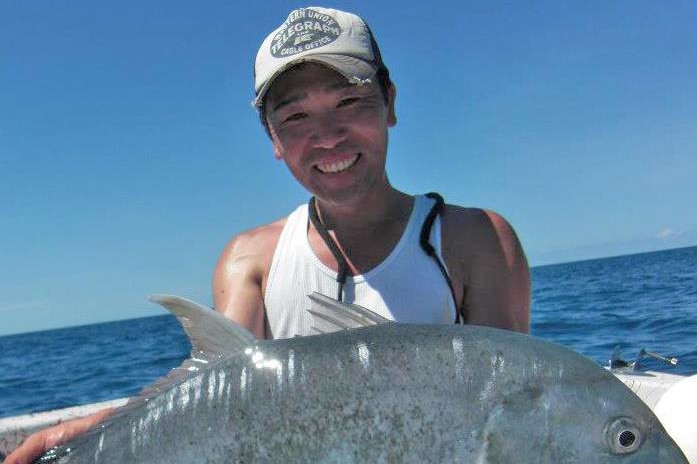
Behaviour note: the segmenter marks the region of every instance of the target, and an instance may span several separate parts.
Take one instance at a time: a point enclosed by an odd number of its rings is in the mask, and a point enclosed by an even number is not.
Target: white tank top
[[[456,310],[449,287],[435,260],[424,252],[419,243],[421,228],[435,201],[425,196],[416,196],[408,223],[398,243],[384,261],[363,275],[347,276],[343,296],[345,302],[358,304],[392,320],[411,323],[450,324],[455,320]],[[311,335],[312,316],[306,311],[310,306],[309,294],[316,292],[335,298],[338,293],[337,273],[322,263],[312,250],[307,238],[308,206],[304,203],[288,216],[275,250],[265,292],[264,301],[272,338],[288,338],[298,335]],[[437,216],[431,229],[430,242],[441,260],[441,231],[440,220]]]

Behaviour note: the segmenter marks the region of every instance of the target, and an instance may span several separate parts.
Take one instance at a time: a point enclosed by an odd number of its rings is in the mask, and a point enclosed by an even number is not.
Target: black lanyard
[[[425,195],[435,200],[435,204],[431,209],[421,228],[420,239],[420,245],[424,252],[434,260],[446,281],[454,303],[456,311],[456,315],[455,324],[464,323],[464,318],[458,308],[457,302],[453,286],[444,264],[429,241],[431,230],[436,217],[440,214],[444,206],[444,200],[439,194],[432,192]],[[337,299],[339,301],[343,301],[343,290],[346,280],[348,272],[348,265],[336,242],[331,236],[319,217],[314,195],[308,202],[309,220],[318,232],[338,263],[338,270],[337,281],[339,285]]]
[[[337,300],[339,301],[343,301],[343,288],[346,281],[348,270],[348,266],[344,256],[339,249],[335,241],[331,236],[326,228],[319,218],[316,206],[315,197],[313,196],[309,201],[308,205],[310,221],[322,238],[332,253],[338,264],[338,270],[337,281],[339,285]]]

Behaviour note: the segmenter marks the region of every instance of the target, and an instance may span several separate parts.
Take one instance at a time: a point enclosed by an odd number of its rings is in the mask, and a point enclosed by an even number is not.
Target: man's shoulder
[[[285,218],[243,232],[230,239],[220,256],[213,274],[213,284],[214,306],[222,314],[247,328],[259,337],[264,337],[264,322],[263,297],[265,286],[265,282],[277,242],[285,223]]]
[[[479,254],[497,250],[517,241],[513,228],[503,216],[492,210],[447,204],[443,211],[443,234],[446,244],[468,254]]]
[[[476,208],[465,208],[449,205],[443,211],[443,244],[444,256],[452,272],[454,284],[466,289],[464,306],[467,312],[467,320],[471,323],[525,332],[529,332],[530,277],[526,258],[515,232],[509,223],[500,215],[493,211]]]
[[[213,278],[214,294],[223,293],[223,289],[229,290],[229,283],[232,279],[237,282],[255,282],[261,289],[272,262],[275,248],[286,221],[286,217],[273,222],[253,228],[238,234],[228,241],[219,258],[214,270]],[[225,307],[224,303],[216,301],[216,307]]]
[[[465,231],[482,235],[487,236],[497,231],[511,227],[504,217],[494,211],[486,209],[473,207],[466,207],[450,204],[446,204],[443,210],[443,221],[447,228],[461,233]]]
[[[242,232],[231,238],[225,247],[220,259],[232,259],[246,257],[257,257],[269,255],[273,255],[277,243],[287,219],[287,216],[273,222],[255,227]]]

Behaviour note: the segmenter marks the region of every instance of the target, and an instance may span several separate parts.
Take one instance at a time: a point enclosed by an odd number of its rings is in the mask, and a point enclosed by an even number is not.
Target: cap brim
[[[253,106],[260,108],[262,105],[266,94],[278,77],[290,68],[302,62],[315,62],[326,66],[341,74],[350,80],[357,80],[364,81],[373,77],[378,70],[378,66],[370,62],[357,58],[345,55],[323,54],[313,54],[315,55],[303,56],[290,62],[283,66],[266,81],[259,90],[253,102]]]

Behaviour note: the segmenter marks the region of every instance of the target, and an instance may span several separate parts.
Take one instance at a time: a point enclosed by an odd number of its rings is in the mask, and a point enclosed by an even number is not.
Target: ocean
[[[628,361],[633,361],[642,348],[655,353],[679,358],[679,364],[674,367],[651,359],[641,362],[647,368],[681,374],[697,374],[697,247],[679,249],[536,267],[532,269],[533,290],[531,331],[533,335],[560,343],[606,366],[615,349]],[[0,337],[0,418],[131,396],[180,363],[188,354],[190,346],[181,328],[171,315],[160,316]]]

